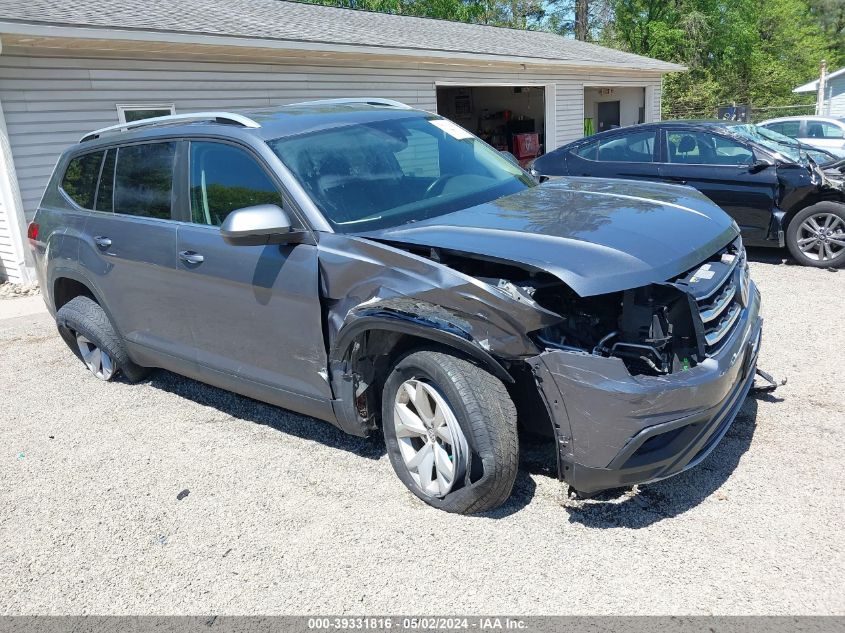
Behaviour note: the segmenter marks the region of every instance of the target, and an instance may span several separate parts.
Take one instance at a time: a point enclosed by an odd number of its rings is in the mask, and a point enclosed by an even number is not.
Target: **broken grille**
[[[721,272],[722,278],[716,282],[716,286],[706,295],[696,299],[704,332],[705,348],[708,355],[715,353],[725,344],[736,327],[743,309],[747,302],[748,288],[748,268],[744,249],[737,255],[724,254],[721,263],[728,264]]]

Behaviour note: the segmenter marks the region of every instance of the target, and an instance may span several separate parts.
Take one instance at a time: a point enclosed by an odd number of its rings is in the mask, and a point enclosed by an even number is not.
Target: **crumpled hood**
[[[356,234],[369,239],[441,248],[527,265],[555,275],[581,296],[597,295],[665,281],[690,269],[735,238],[739,233],[734,221],[707,198],[692,188],[639,181],[591,178],[559,178],[539,186],[483,204],[412,224]]]

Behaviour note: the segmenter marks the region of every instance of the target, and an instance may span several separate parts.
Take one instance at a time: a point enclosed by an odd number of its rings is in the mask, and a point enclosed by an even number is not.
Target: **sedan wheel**
[[[466,469],[468,454],[467,441],[454,413],[442,395],[430,385],[417,379],[409,379],[400,385],[395,396],[393,422],[400,454],[411,477],[424,493],[433,497],[441,498],[450,492],[456,481],[460,481]]]
[[[800,224],[798,229],[797,244],[800,250],[809,258],[821,262],[837,260],[845,247],[845,220],[833,213],[819,213],[808,217]]]
[[[81,334],[76,334],[76,341],[83,361],[90,371],[98,378],[104,381],[108,381],[113,375],[115,371],[115,366],[113,361],[109,354],[87,338]]]

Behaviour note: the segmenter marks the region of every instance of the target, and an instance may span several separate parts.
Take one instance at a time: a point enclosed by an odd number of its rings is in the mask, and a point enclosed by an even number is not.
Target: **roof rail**
[[[140,127],[163,125],[174,123],[196,121],[211,121],[229,124],[235,124],[250,128],[259,128],[260,124],[244,115],[225,112],[198,112],[154,117],[131,122],[113,125],[90,132],[81,138],[80,142],[95,139],[107,133],[117,132]]]
[[[412,109],[411,106],[396,100],[379,98],[373,98],[362,97],[358,98],[341,98],[316,100],[290,104],[288,105],[308,105],[331,104],[364,104],[378,106],[385,106],[403,109]]]

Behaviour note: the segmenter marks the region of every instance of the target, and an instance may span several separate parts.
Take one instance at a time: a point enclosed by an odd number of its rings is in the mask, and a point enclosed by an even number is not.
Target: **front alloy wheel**
[[[485,369],[442,348],[411,350],[396,361],[383,384],[381,421],[389,460],[399,479],[415,495],[429,505],[451,512],[468,513],[488,511],[504,503],[510,495],[517,474],[519,451],[515,407],[502,381]]]
[[[836,267],[845,264],[845,204],[829,201],[823,201],[810,206],[797,213],[788,225],[786,233],[786,243],[793,257],[801,264],[814,267]]]
[[[845,221],[837,215],[830,213],[820,213],[807,218],[799,225],[797,243],[799,248],[807,257],[822,262],[836,260],[845,247]]]
[[[393,422],[400,453],[411,477],[425,494],[440,498],[450,492],[455,483],[463,477],[468,456],[467,442],[454,413],[444,398],[430,385],[417,379],[410,379],[401,384],[395,396]]]

